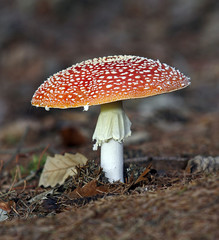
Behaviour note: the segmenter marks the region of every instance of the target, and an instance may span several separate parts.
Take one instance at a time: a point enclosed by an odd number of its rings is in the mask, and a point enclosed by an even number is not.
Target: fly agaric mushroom
[[[111,56],[84,61],[57,73],[46,80],[38,89],[35,93],[32,99],[32,105],[39,107],[45,107],[46,111],[50,108],[71,108],[84,106],[84,110],[88,110],[89,106],[96,105],[101,105],[101,110],[93,137],[96,142],[93,149],[96,150],[100,145],[101,149],[101,166],[110,182],[121,180],[119,181],[123,182],[123,142],[125,138],[131,135],[131,123],[123,109],[122,100],[136,98],[141,98],[173,91],[187,87],[190,83],[190,79],[174,68],[162,63],[158,60],[156,61],[142,57],[126,55],[119,55],[117,56]]]

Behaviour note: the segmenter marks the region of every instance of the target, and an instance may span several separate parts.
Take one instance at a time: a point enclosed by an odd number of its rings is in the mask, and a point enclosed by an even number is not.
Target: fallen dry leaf
[[[97,180],[95,179],[89,182],[85,185],[83,187],[79,187],[74,190],[74,191],[69,193],[68,196],[70,198],[87,197],[91,197],[100,194],[107,193],[109,191],[108,187],[103,185],[99,186],[97,186]]]
[[[10,211],[11,211],[14,206],[15,208],[16,203],[15,205],[15,202],[12,200],[7,202],[1,201],[0,202],[0,222],[4,221],[8,219],[8,213],[10,213]]]
[[[139,183],[139,182],[147,180],[146,174],[147,175],[150,171],[150,167],[151,169],[152,164],[150,163],[140,176],[138,178],[135,182],[135,184]]]
[[[39,185],[40,186],[48,187],[49,186],[53,187],[58,184],[63,184],[66,179],[70,176],[73,176],[77,174],[77,170],[76,167],[80,166],[84,166],[87,162],[87,158],[83,155],[79,153],[73,154],[65,153],[64,156],[62,155],[57,154],[53,157],[48,156],[42,173],[40,178]]]
[[[15,207],[15,202],[11,200],[12,201],[5,202],[1,201],[0,204],[0,209],[1,209],[9,213],[11,211],[11,207]]]

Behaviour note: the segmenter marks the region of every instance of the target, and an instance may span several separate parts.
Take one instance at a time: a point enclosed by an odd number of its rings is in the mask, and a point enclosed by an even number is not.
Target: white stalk
[[[118,181],[124,182],[123,171],[123,143],[121,143],[112,139],[109,140],[109,141],[102,144],[101,149],[101,166],[104,172],[105,172],[105,176],[108,178],[110,182],[116,181],[120,180]]]
[[[101,146],[101,166],[106,176],[110,182],[119,181],[124,182],[123,175],[123,142],[125,138],[131,135],[131,131],[130,129],[131,123],[123,109],[122,102],[121,101],[117,102],[109,103],[101,105],[101,111],[97,123],[95,131],[93,135],[93,139],[97,141],[92,149],[97,150],[98,146]]]

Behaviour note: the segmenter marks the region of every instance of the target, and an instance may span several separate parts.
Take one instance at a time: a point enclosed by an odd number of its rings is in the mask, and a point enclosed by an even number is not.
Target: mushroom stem
[[[118,181],[124,182],[123,171],[123,143],[118,142],[113,139],[111,139],[107,142],[102,144],[101,149],[101,166],[104,172],[105,172],[105,176],[109,179],[110,182]]]
[[[101,166],[106,176],[109,180],[111,182],[120,180],[121,182],[125,181],[123,179],[123,142],[125,138],[131,135],[131,123],[124,111],[122,105],[122,101],[117,101],[119,102],[114,102],[101,105],[101,111],[97,123],[95,131],[93,135],[93,140],[96,140],[93,150],[97,150],[98,146],[101,146]]]

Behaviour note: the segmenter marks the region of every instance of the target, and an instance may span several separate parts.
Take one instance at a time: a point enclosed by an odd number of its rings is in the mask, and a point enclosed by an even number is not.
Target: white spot
[[[89,105],[88,104],[84,106],[84,110],[82,111],[88,111],[89,109]]]
[[[110,84],[105,86],[107,87],[105,88],[111,88],[113,86]]]
[[[130,74],[128,72],[125,72],[121,73],[121,75],[125,75]]]
[[[45,109],[47,111],[51,110],[50,109],[50,108],[46,106]]]

